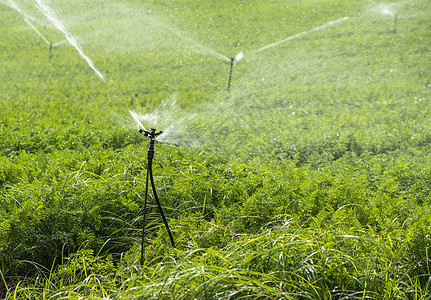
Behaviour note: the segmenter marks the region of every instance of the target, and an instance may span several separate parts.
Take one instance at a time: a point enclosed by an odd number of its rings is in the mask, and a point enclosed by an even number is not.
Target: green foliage
[[[408,243],[405,239],[405,229],[394,222],[383,235],[370,229],[360,230],[346,222],[327,223],[314,219],[311,227],[304,228],[292,219],[280,216],[274,219],[271,227],[258,234],[231,235],[228,244],[218,247],[202,248],[203,235],[212,235],[219,240],[226,240],[228,230],[194,216],[188,216],[188,222],[181,223],[181,231],[184,235],[176,250],[163,248],[163,236],[154,240],[145,264],[141,266],[137,265],[139,250],[135,247],[126,255],[125,262],[115,270],[108,260],[93,257],[91,252],[79,252],[55,273],[52,277],[73,278],[68,287],[66,281],[61,281],[61,289],[44,289],[48,296],[55,296],[54,292],[60,290],[69,297],[87,297],[91,295],[101,297],[120,294],[125,298],[166,299],[178,298],[187,299],[217,299],[233,297],[258,298],[256,297],[312,299],[338,297],[375,298],[383,294],[391,298],[408,298],[429,296],[429,288],[419,283],[421,277],[404,271],[407,260],[400,255]],[[93,270],[92,276],[98,278],[98,282],[93,281],[89,290],[87,275],[83,275],[84,271]],[[112,282],[103,276],[107,272],[117,272],[111,275]],[[47,282],[57,283],[58,279],[51,279]],[[25,293],[26,289],[19,291]]]
[[[65,43],[50,49],[24,20],[23,11],[51,43],[65,38],[48,23],[30,0],[15,1],[22,12],[10,6],[10,1],[0,3],[1,37],[0,110],[0,299],[112,298],[133,299],[273,299],[321,299],[346,298],[429,299],[430,293],[431,212],[429,208],[431,187],[429,102],[431,76],[429,22],[430,6],[423,0],[370,3],[366,1],[174,1],[72,1],[49,3],[106,78],[101,81],[76,51]],[[178,107],[162,110],[168,127],[181,137],[176,147],[157,142],[154,163],[155,186],[177,243],[173,249],[152,197],[149,193],[144,266],[139,265],[142,218],[145,193],[147,140],[136,131],[128,109],[151,114],[175,93]],[[226,92],[229,58],[244,50],[244,59],[234,62],[231,92]],[[309,30],[345,17],[349,19],[314,31]],[[290,40],[258,52],[264,46],[298,35]],[[397,34],[393,32],[394,20],[390,13],[397,14]]]
[[[68,285],[80,283],[90,276],[97,276],[97,277],[110,275],[115,272],[115,268],[112,262],[112,257],[95,257],[93,251],[89,250],[82,250],[70,255],[64,263],[58,267],[55,273],[51,275],[57,281],[62,285]]]

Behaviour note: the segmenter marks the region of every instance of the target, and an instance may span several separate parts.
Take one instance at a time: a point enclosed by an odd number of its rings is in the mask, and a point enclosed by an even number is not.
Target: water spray
[[[152,163],[155,151],[154,148],[156,137],[157,136],[163,133],[163,131],[156,133],[156,129],[152,128],[150,132],[142,128],[139,131],[139,132],[150,139],[150,142],[147,157],[147,171],[146,182],[145,197],[144,206],[143,225],[142,229],[141,252],[141,257],[140,261],[142,266],[144,260],[144,256],[145,246],[144,248],[145,238],[146,217],[147,209],[148,185],[150,178],[151,185],[156,202],[163,221],[169,235],[170,240],[173,247],[175,246],[174,240],[168,224],[164,214],[159,200],[157,195],[153,177],[152,168]]]
[[[330,21],[322,25],[309,30],[304,31],[295,35],[291,36],[277,42],[268,45],[253,51],[250,53],[257,53],[272,47],[276,46],[285,42],[288,41],[295,39],[303,35],[311,33],[325,28],[331,26],[338,24],[349,19],[349,17],[345,17],[332,21]]]
[[[191,44],[201,51],[201,52],[206,53],[223,60],[229,61],[229,58],[214,50],[194,40],[187,36],[182,32],[178,31],[171,27],[166,26],[166,25],[156,21],[151,18],[147,19],[156,26],[163,28],[167,30],[177,36],[181,39]]]
[[[49,57],[51,60],[52,56],[52,53],[53,43],[48,40],[36,27],[28,18],[24,18],[24,20],[34,31],[45,43],[49,45]]]
[[[45,43],[49,45],[52,44],[48,40],[34,25],[29,19],[25,18],[24,19],[24,20],[34,31]]]
[[[395,35],[397,32],[397,21],[398,17],[396,13],[395,14],[393,5],[384,4],[380,4],[372,11],[376,11],[383,15],[389,16],[394,18],[393,25],[393,31],[392,31]]]
[[[31,20],[35,23],[37,23],[40,25],[44,25],[44,23],[37,19],[25,13],[15,2],[11,0],[6,0],[8,1],[0,1],[2,3],[6,5],[14,10],[20,14],[24,19]]]
[[[36,0],[37,8],[44,14],[48,21],[50,21],[57,29],[63,33],[66,39],[72,47],[73,47],[77,50],[79,54],[87,63],[100,79],[105,80],[102,74],[94,65],[90,58],[87,56],[85,54],[79,45],[77,41],[66,29],[52,9],[41,0]]]

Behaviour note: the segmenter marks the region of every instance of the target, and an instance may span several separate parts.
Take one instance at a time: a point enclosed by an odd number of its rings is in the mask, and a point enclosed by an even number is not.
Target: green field
[[[0,0],[0,299],[431,299],[431,7],[427,0],[384,1],[352,0],[199,0],[142,0],[90,1]],[[144,127],[165,131],[156,141],[153,168],[155,186],[176,243],[172,248],[153,195],[149,192],[144,263],[140,263],[148,142],[129,111],[136,112]],[[62,24],[53,24],[42,9],[46,4]],[[78,43],[80,54],[60,30],[62,26]],[[233,61],[230,91],[227,91],[231,62],[240,52],[244,57]]]

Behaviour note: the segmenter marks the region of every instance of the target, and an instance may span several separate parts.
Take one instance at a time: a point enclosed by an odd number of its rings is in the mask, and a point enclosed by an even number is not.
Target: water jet
[[[62,32],[69,43],[72,46],[77,50],[80,55],[87,63],[100,79],[104,80],[104,77],[100,71],[96,68],[91,60],[83,51],[76,40],[66,29],[52,9],[41,0],[36,0],[37,5],[38,9],[42,12],[47,19],[49,21],[60,31]]]
[[[51,60],[52,56],[52,53],[53,43],[48,40],[35,26],[29,19],[25,18],[24,19],[24,20],[39,36],[45,43],[49,45],[49,57]]]
[[[303,35],[317,31],[322,29],[339,23],[349,19],[349,17],[345,17],[332,21],[330,21],[324,24],[309,30],[304,31],[295,35],[291,36],[277,42],[268,45],[253,51],[252,52],[252,53],[256,53],[278,45],[285,42],[299,37]]]
[[[46,44],[51,45],[51,42],[49,41],[48,40],[34,25],[29,19],[25,18],[24,19],[24,20],[35,32]]]
[[[398,17],[396,13],[394,11],[394,7],[391,5],[384,4],[380,4],[375,10],[376,11],[383,15],[390,16],[388,17],[393,17],[393,31],[392,31],[395,35],[397,32],[397,21]]]
[[[177,36],[181,39],[189,43],[197,49],[204,53],[206,53],[220,59],[224,60],[229,61],[229,58],[211,48],[208,47],[194,40],[182,33],[177,30],[174,29],[152,19],[148,20],[155,25],[166,30],[167,30]]]
[[[22,10],[15,2],[11,0],[7,0],[5,3],[5,1],[1,1],[1,3],[11,8],[20,14],[25,19],[32,20],[32,21],[41,25],[43,25],[43,23],[39,20],[29,15]]]

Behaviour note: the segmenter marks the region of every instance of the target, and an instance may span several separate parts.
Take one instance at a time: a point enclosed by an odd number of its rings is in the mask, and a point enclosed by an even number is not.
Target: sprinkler
[[[230,70],[228,82],[228,86],[227,89],[229,93],[230,90],[231,82],[233,67],[234,62],[235,58],[233,57],[231,58],[230,59]]]
[[[52,57],[52,53],[53,45],[51,42],[49,45],[49,59],[53,58]]]
[[[228,89],[227,87],[228,93],[230,90],[232,76],[233,66],[235,60],[238,61],[244,56],[242,51],[236,55],[236,57],[229,58],[230,62],[230,70],[228,84]]]
[[[156,133],[156,129],[152,127],[151,132],[147,131],[141,128],[139,132],[150,139],[150,142],[147,157],[147,172],[146,181],[145,198],[144,205],[143,226],[142,230],[141,253],[141,257],[140,261],[142,266],[144,259],[144,250],[146,219],[147,206],[148,188],[149,179],[150,179],[151,185],[156,202],[163,221],[169,235],[170,240],[173,247],[175,246],[174,240],[168,224],[167,222],[157,195],[153,177],[152,168],[152,163],[154,155],[154,147],[157,136],[163,133],[163,131]]]

